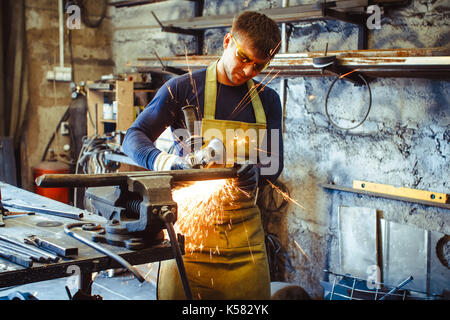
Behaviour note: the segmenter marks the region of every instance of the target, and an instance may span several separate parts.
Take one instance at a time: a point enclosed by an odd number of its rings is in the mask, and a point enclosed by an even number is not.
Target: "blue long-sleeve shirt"
[[[153,163],[161,151],[155,147],[154,142],[170,125],[172,131],[185,128],[182,107],[189,105],[196,105],[200,121],[203,116],[205,80],[206,76],[206,68],[192,73],[172,78],[163,85],[157,92],[155,96],[128,130],[125,137],[122,147],[125,153],[138,164],[153,171]],[[265,112],[267,125],[267,133],[266,138],[268,142],[267,151],[270,156],[276,157],[278,170],[273,174],[261,175],[274,183],[283,169],[283,147],[281,123],[282,115],[281,104],[278,94],[272,89],[264,86],[264,90],[258,91]],[[256,122],[252,104],[246,96],[248,92],[247,84],[236,86],[225,86],[218,81],[215,120],[231,120],[252,123]],[[278,146],[271,146],[271,129],[279,130]],[[265,179],[260,179],[261,183],[265,185]],[[236,113],[236,106],[241,106]],[[242,104],[243,98],[247,103]]]

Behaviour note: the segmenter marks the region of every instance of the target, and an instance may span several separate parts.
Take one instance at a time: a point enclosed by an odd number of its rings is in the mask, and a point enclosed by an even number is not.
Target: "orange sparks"
[[[207,246],[204,242],[208,236],[208,232],[213,228],[215,223],[223,223],[223,204],[232,202],[238,199],[239,195],[233,179],[222,179],[218,180],[200,181],[174,188],[172,193],[173,200],[178,204],[178,218],[175,226],[176,230],[186,236],[186,248],[192,252],[197,249],[202,250]],[[212,254],[221,254],[217,246]]]
[[[307,209],[295,200],[291,198],[288,194],[284,192],[279,188],[273,184],[273,183],[266,179],[272,187],[273,188],[278,192],[279,192],[282,197],[286,200],[291,202],[303,209],[305,210]]]
[[[350,74],[359,70],[361,70],[359,68],[354,70],[353,70],[345,74],[339,76],[339,79],[341,79]]]

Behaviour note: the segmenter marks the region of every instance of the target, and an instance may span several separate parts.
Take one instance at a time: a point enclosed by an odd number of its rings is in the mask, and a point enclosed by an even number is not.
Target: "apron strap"
[[[217,73],[216,69],[218,60],[208,66],[206,73],[205,85],[204,112],[204,118],[212,120],[215,119],[216,102],[217,94]],[[266,125],[266,118],[263,106],[261,100],[255,87],[254,81],[251,78],[247,83],[247,85],[251,99],[256,121],[257,124],[261,124]]]
[[[216,100],[217,94],[217,74],[216,70],[217,62],[216,60],[215,62],[210,64],[207,69],[206,74],[205,86],[204,109],[204,118],[212,120],[215,119]]]

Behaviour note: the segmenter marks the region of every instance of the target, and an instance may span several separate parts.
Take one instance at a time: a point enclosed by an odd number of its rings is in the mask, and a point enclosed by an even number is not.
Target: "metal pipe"
[[[110,186],[127,184],[128,177],[136,177],[159,176],[172,176],[172,182],[195,181],[208,180],[237,178],[237,169],[233,167],[229,168],[194,169],[184,170],[161,171],[159,172],[153,171],[142,171],[118,173],[96,174],[48,174],[42,175],[36,179],[36,185],[43,188],[52,187],[91,187]]]
[[[379,299],[379,300],[383,300],[388,296],[394,293],[413,280],[413,276],[409,276],[408,278],[403,281],[398,285],[385,294],[384,296]]]
[[[59,18],[59,43],[60,67],[64,67],[64,24],[63,20],[64,16],[63,9],[63,0],[59,0],[58,2]]]
[[[48,257],[51,261],[55,262],[59,261],[60,257],[57,256],[47,252],[38,248],[27,245],[23,243],[16,239],[7,236],[1,235],[0,236],[0,240],[4,241],[11,244],[25,249],[32,252]]]
[[[24,204],[20,204],[8,202],[4,202],[5,206],[23,210],[28,210],[34,212],[51,215],[63,217],[77,220],[81,220],[84,216],[83,212],[77,213],[68,212],[64,211],[56,210],[45,208],[28,205]]]

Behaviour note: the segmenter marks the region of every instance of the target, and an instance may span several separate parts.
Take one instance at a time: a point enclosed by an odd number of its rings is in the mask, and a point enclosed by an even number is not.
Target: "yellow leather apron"
[[[266,251],[264,232],[261,221],[261,214],[253,199],[248,199],[243,196],[241,201],[221,204],[221,215],[210,226],[206,226],[203,231],[208,236],[202,239],[201,248],[197,244],[196,249],[192,251],[186,250],[183,259],[192,293],[194,299],[216,300],[233,299],[247,300],[256,299],[270,299],[270,275]],[[257,124],[252,124],[234,121],[214,120],[217,89],[216,61],[208,67],[206,75],[204,115],[202,122],[202,133],[209,128],[220,130],[228,128],[266,128],[265,114],[259,97],[255,90],[251,98]],[[186,299],[176,263],[173,259],[161,262],[158,285],[158,300]],[[251,79],[248,84],[249,90],[254,85]],[[186,237],[186,244],[193,240]]]

